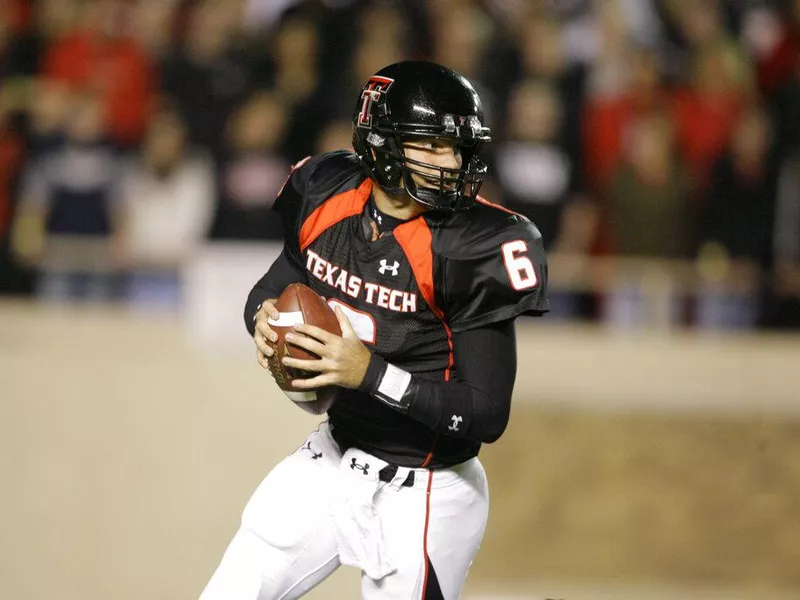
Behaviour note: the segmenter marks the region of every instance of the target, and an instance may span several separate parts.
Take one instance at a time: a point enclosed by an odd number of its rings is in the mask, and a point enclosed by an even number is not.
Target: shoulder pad
[[[533,223],[523,216],[491,205],[480,205],[443,223],[436,233],[439,240],[433,249],[443,263],[444,283],[443,290],[447,315],[453,331],[465,330],[514,318],[522,314],[541,314],[550,309],[547,294],[547,262],[540,233]]]
[[[296,180],[295,187],[301,195],[310,194],[318,195],[327,192],[333,192],[344,183],[363,174],[360,164],[354,153],[342,150],[325,153],[310,158],[295,171]]]
[[[528,218],[523,215],[481,199],[474,207],[467,211],[448,214],[441,217],[432,216],[431,224],[437,231],[435,252],[441,255],[460,254],[470,251],[474,243],[478,242],[482,245],[491,244],[492,238],[502,238],[508,230],[523,232],[527,240],[542,237],[538,229]]]
[[[294,165],[275,203],[275,209],[281,212],[286,225],[293,229],[309,214],[332,195],[349,185],[354,186],[365,178],[359,163],[353,152],[343,151],[335,151],[305,158]]]

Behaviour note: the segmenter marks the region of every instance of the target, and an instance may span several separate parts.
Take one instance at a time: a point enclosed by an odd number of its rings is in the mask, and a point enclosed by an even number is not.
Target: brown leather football
[[[304,410],[313,414],[321,414],[326,412],[334,402],[336,391],[334,387],[327,387],[314,390],[299,390],[291,386],[293,379],[314,377],[317,373],[286,367],[281,361],[284,356],[302,359],[318,359],[316,355],[285,341],[285,334],[291,331],[294,325],[301,323],[313,325],[340,336],[341,330],[336,315],[324,299],[308,286],[298,283],[292,283],[285,289],[275,303],[280,315],[278,320],[269,319],[268,324],[278,335],[278,341],[270,344],[275,351],[268,361],[270,371],[279,388],[296,404]]]

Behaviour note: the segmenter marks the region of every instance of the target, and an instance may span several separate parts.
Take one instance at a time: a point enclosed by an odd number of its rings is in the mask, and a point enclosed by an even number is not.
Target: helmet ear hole
[[[403,153],[402,146],[393,136],[389,136],[381,147],[375,149],[376,155],[376,163],[380,170],[383,181],[379,180],[382,186],[394,192],[399,192],[403,188],[401,180],[403,171]]]

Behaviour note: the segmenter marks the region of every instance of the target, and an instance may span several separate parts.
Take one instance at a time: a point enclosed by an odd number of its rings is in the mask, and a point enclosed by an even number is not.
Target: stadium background
[[[281,231],[269,208],[290,164],[308,154],[349,145],[351,112],[361,81],[385,64],[405,58],[429,58],[469,75],[484,97],[494,137],[485,197],[528,214],[540,226],[551,257],[552,315],[520,324],[520,365],[511,423],[504,438],[481,452],[493,490],[488,532],[464,597],[562,598],[566,600],[708,598],[768,600],[800,597],[800,76],[800,2],[793,0],[374,0],[0,0],[0,516],[0,597],[9,600],[196,597],[216,564],[247,497],[273,463],[297,446],[316,420],[288,404],[256,365],[240,316],[245,294],[279,251]],[[357,573],[343,568],[313,598],[357,597]]]

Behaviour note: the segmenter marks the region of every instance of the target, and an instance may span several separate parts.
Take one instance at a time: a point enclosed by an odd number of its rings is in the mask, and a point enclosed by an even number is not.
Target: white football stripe
[[[310,391],[284,391],[284,394],[292,400],[296,402],[309,402],[317,400],[317,395],[316,391],[312,390]]]
[[[279,313],[279,318],[276,320],[269,318],[267,323],[271,326],[282,327],[290,327],[295,325],[304,323],[303,314],[301,311],[295,311],[291,312],[283,312]]]

